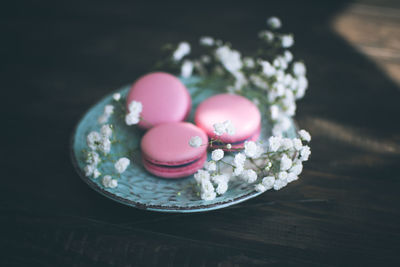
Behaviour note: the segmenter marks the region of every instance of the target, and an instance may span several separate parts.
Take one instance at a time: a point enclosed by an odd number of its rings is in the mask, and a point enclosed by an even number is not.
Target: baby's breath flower
[[[273,120],[277,120],[279,117],[279,107],[276,105],[271,105],[270,108],[271,119]]]
[[[109,175],[105,175],[102,180],[103,186],[107,188],[116,188],[118,185],[118,181],[115,179],[111,179],[113,178]]]
[[[112,179],[110,182],[109,180],[108,187],[112,188],[116,188],[118,185],[118,181],[116,179]]]
[[[258,37],[263,40],[267,42],[267,43],[271,43],[274,39],[274,35],[271,31],[265,30],[264,31],[260,31],[258,34]]]
[[[94,173],[95,167],[94,165],[87,165],[84,167],[85,175],[85,176],[89,177],[90,176]]]
[[[243,57],[243,62],[246,67],[249,68],[254,68],[255,66],[255,61],[253,59],[249,57],[245,57],[244,59]]]
[[[100,144],[98,148],[100,148],[98,149],[104,153],[104,154],[108,154],[110,152],[111,148],[111,141],[107,138],[105,138],[103,137]]]
[[[222,47],[218,47],[215,51],[215,56],[217,60],[221,62],[225,69],[231,73],[234,73],[238,71],[242,68],[243,64],[241,60],[241,56],[239,52],[235,50],[233,50],[227,46],[220,46]]]
[[[311,135],[305,130],[303,129],[298,132],[298,133],[300,137],[303,141],[310,142],[311,140]]]
[[[267,19],[267,25],[272,29],[279,29],[281,26],[282,25],[280,19],[276,17],[271,17]]]
[[[287,49],[284,53],[284,57],[287,63],[291,62],[293,59],[293,54],[288,50]]]
[[[202,180],[208,180],[210,179],[210,175],[208,171],[202,170],[198,170],[196,174],[195,173],[194,177],[196,181],[196,182],[200,184]]]
[[[113,94],[113,98],[115,101],[119,101],[121,97],[121,94],[119,93],[115,93]]]
[[[87,142],[88,147],[92,150],[96,150],[100,143],[102,138],[100,134],[101,133],[95,132],[97,131],[93,131],[89,133],[86,140]]]
[[[241,175],[244,170],[244,166],[243,165],[239,165],[234,167],[234,172],[232,173],[236,176],[237,176]]]
[[[194,136],[193,138],[192,136],[189,142],[189,145],[192,147],[197,148],[201,146],[202,145],[202,141],[201,137],[197,136]]]
[[[308,81],[306,77],[305,76],[301,76],[297,78],[297,82],[298,86],[297,85],[296,99],[299,99],[303,97],[308,86]]]
[[[200,38],[200,45],[206,46],[210,46],[214,45],[214,41],[215,42],[213,38],[208,36],[204,36]]]
[[[256,185],[255,184],[255,189],[256,191],[261,193],[266,191],[266,190],[265,186],[261,183],[260,183]]]
[[[141,102],[133,100],[133,101],[129,103],[128,108],[129,113],[138,114],[140,114],[142,111],[143,107]]]
[[[201,198],[204,200],[209,201],[215,199],[216,195],[215,191],[205,191],[201,193]]]
[[[182,77],[187,78],[191,76],[193,71],[194,66],[192,61],[188,60],[184,60],[182,65],[181,68],[181,75]]]
[[[213,151],[212,152],[211,156],[212,160],[217,161],[221,160],[224,156],[224,151],[221,149],[217,149]]]
[[[280,166],[280,170],[282,171],[286,171],[291,168],[292,164],[292,160],[285,154],[281,157]]]
[[[219,136],[225,134],[223,133],[227,133],[230,135],[234,135],[235,133],[235,129],[231,121],[229,120],[228,120],[221,123],[216,123],[213,125],[214,131],[215,134]]]
[[[299,151],[302,147],[302,143],[300,139],[299,138],[295,138],[293,139],[292,140],[294,149],[297,151]]]
[[[262,71],[265,76],[270,77],[274,75],[275,75],[276,71],[276,70],[268,61],[264,61],[262,60],[260,61],[259,62],[259,63],[262,67]]]
[[[278,173],[278,179],[281,180],[286,180],[288,173],[286,171],[282,171]]]
[[[235,167],[242,167],[242,169],[245,162],[246,158],[245,154],[241,153],[239,153],[235,155],[233,163],[234,163]]]
[[[278,136],[271,136],[268,141],[269,145],[269,151],[272,152],[276,152],[279,148],[281,146],[282,138]]]
[[[273,64],[273,66],[277,68],[278,69],[284,70],[286,69],[288,65],[286,59],[284,57],[280,56],[278,56],[278,57],[274,59]],[[281,75],[283,78],[283,72],[279,72],[281,73]],[[277,78],[279,79],[277,80],[282,80],[282,78],[281,79]]]
[[[292,75],[288,73],[286,74],[285,74],[283,82],[286,87],[286,88],[290,87],[291,83],[292,85],[292,80],[294,79]]]
[[[249,79],[250,79],[250,80],[255,86],[260,88],[264,90],[267,90],[269,87],[268,83],[263,80],[264,79],[260,77],[260,76],[252,74]]]
[[[283,35],[281,38],[281,44],[283,48],[287,48],[291,47],[294,43],[294,40],[292,35]]]
[[[257,174],[254,170],[250,169],[246,169],[248,170],[244,170],[241,175],[242,175],[242,178],[248,183],[252,183],[256,181],[257,179]]]
[[[216,163],[215,161],[209,161],[204,164],[204,168],[208,171],[212,172],[216,171],[217,168]]]
[[[106,105],[104,109],[104,114],[109,115],[113,114],[114,110],[114,106],[112,105]]]
[[[105,175],[102,180],[102,183],[104,187],[109,187],[110,182],[112,179],[113,178],[109,175]]]
[[[228,135],[234,135],[235,133],[235,129],[231,121],[229,120],[228,120],[223,123],[225,126],[225,130]]]
[[[179,61],[185,56],[190,53],[191,49],[189,43],[185,42],[181,42],[178,46],[176,50],[174,52],[172,57],[174,61]]]
[[[306,73],[306,68],[303,62],[297,62],[293,63],[293,73],[297,76],[304,76]]]
[[[110,138],[112,135],[112,130],[110,125],[108,124],[106,124],[102,126],[100,132],[104,139],[105,138]]]
[[[126,170],[130,163],[130,160],[128,158],[124,157],[120,158],[114,165],[114,166],[117,172],[121,174],[122,173]]]
[[[225,127],[224,123],[216,123],[213,125],[214,131],[214,133],[218,136],[222,135],[224,134],[226,130],[226,125]]]
[[[126,114],[125,118],[125,122],[127,125],[131,125],[138,124],[140,120],[140,113],[142,112],[143,108],[142,103],[138,101],[133,100],[133,101],[129,103],[128,108],[128,114]]]
[[[300,157],[301,155],[300,160],[303,161],[307,161],[311,153],[310,147],[308,146],[303,146],[303,147],[300,151]]]
[[[134,125],[139,123],[140,119],[141,118],[137,115],[139,114],[132,113],[128,113],[127,115],[126,113],[125,119],[125,123],[130,126],[130,125]]]
[[[213,185],[209,179],[204,179],[200,181],[201,190],[202,192],[208,194],[212,192],[216,193],[215,192],[214,190],[215,190]],[[215,199],[215,196],[214,197]]]
[[[257,154],[258,150],[258,145],[253,141],[246,141],[244,144],[244,151],[247,157],[251,158],[255,158]]]
[[[302,172],[303,166],[301,161],[297,161],[297,159],[289,170],[289,173],[292,173],[297,176],[298,175]]]
[[[223,183],[227,183],[229,180],[229,176],[226,174],[219,174],[221,175],[216,175],[211,178],[213,182],[217,183],[215,184]]]
[[[271,168],[272,167],[272,163],[269,161],[267,162],[266,163],[264,169],[264,170],[268,172]]]
[[[86,163],[90,164],[91,165],[97,166],[100,162],[101,161],[99,156],[97,152],[93,151],[91,151],[87,153]]]
[[[292,139],[288,138],[283,138],[281,141],[281,148],[284,150],[288,150],[293,148],[293,143]]]
[[[286,180],[285,180],[277,179],[279,180],[275,180],[274,187],[273,185],[274,190],[279,190],[287,185],[287,184]]]
[[[267,176],[262,179],[262,183],[266,189],[267,190],[271,189],[273,186],[275,182],[275,177],[273,176]]]
[[[216,189],[216,193],[220,195],[224,194],[227,191],[228,187],[228,183],[224,182],[218,184]]]
[[[220,195],[225,193],[226,192],[228,188],[229,176],[226,174],[220,174],[222,175],[217,175],[212,177],[212,181],[217,184],[216,192]]]
[[[289,183],[298,179],[298,176],[291,172],[289,172],[286,181],[287,179],[288,184]]]
[[[95,178],[95,179],[99,177],[101,175],[100,171],[96,168],[95,170],[94,168],[93,174],[93,178]]]

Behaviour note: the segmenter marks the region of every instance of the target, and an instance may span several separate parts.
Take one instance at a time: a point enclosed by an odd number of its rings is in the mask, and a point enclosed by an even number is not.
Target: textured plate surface
[[[236,181],[229,184],[229,190],[223,195],[218,197],[211,201],[203,201],[197,194],[195,181],[192,176],[185,178],[173,180],[169,180],[156,177],[147,172],[141,164],[139,145],[143,131],[134,126],[129,127],[124,124],[124,115],[117,110],[121,110],[117,103],[112,100],[112,92],[89,109],[79,122],[71,138],[71,153],[72,161],[80,176],[91,188],[111,199],[130,206],[150,210],[164,212],[200,212],[218,209],[233,205],[254,197],[260,194],[254,190],[254,184],[246,185]],[[102,162],[98,168],[102,174],[102,176],[96,179],[85,177],[84,172],[85,162],[84,151],[87,150],[86,139],[87,134],[92,131],[99,131],[101,126],[97,121],[98,117],[103,113],[104,106],[108,104],[114,105],[116,111],[110,118],[108,123],[114,125],[116,138],[120,142],[113,143],[110,157]],[[128,156],[131,160],[131,164],[118,180],[119,186],[113,189],[104,187],[101,183],[101,177],[106,174],[115,174],[113,160],[123,156]],[[211,89],[195,87],[196,78],[180,79],[188,88],[192,96],[193,105],[189,121],[193,121],[194,110],[201,101],[212,95],[220,93]],[[260,139],[267,140],[270,135],[270,126],[265,121]],[[296,137],[296,127],[293,121],[290,129],[284,134],[288,137]],[[125,97],[130,86],[126,86],[116,91]]]

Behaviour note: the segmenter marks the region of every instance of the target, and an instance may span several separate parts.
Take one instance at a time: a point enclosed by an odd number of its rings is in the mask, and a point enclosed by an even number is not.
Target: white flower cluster
[[[100,132],[93,131],[89,133],[86,139],[88,147],[93,151],[97,150],[102,152],[106,155],[110,152],[111,148],[111,141],[110,139],[112,135],[112,129],[110,125],[106,124],[101,127],[101,128]]]
[[[188,60],[184,60],[181,67],[181,76],[187,78],[191,76],[193,71],[194,65],[192,61]]]
[[[100,132],[93,131],[88,134],[86,138],[87,144],[90,150],[86,155],[86,163],[89,164],[84,167],[85,175],[89,177],[89,176],[93,176],[93,178],[98,178],[101,174],[97,168],[97,166],[101,160],[99,154],[95,151],[100,151],[105,155],[109,153],[111,149],[111,143],[110,139],[113,132],[111,126],[108,124],[104,124],[101,128]]]
[[[302,162],[307,160],[311,152],[309,146],[302,144],[311,140],[310,134],[304,130],[299,131],[298,138],[290,139],[282,137],[292,124],[291,119],[296,113],[296,101],[304,96],[308,85],[304,63],[295,59],[290,49],[294,44],[294,38],[292,34],[279,32],[282,26],[281,20],[275,16],[266,20],[267,29],[259,32],[257,36],[261,39],[262,47],[258,50],[256,57],[244,56],[238,51],[232,48],[231,44],[208,36],[200,37],[200,47],[206,52],[196,59],[188,60],[185,56],[190,53],[190,45],[185,42],[179,44],[177,50],[173,52],[172,58],[174,62],[180,64],[181,77],[189,77],[194,73],[204,77],[204,81],[219,85],[221,80],[227,84],[225,88],[228,92],[242,95],[252,100],[269,119],[272,125],[272,136],[267,144],[262,145],[251,141],[245,142],[244,151],[239,151],[230,144],[226,144],[226,149],[237,154],[227,153],[220,149],[215,149],[211,154],[211,160],[205,163],[204,168],[196,174],[195,178],[201,189],[201,198],[211,200],[228,189],[229,181],[234,178],[248,183],[255,184],[255,190],[262,192],[273,188],[277,190],[297,179],[302,170]],[[235,134],[235,129],[230,121],[213,124],[215,141],[220,141],[219,137],[225,134]],[[193,147],[204,145],[199,137],[193,137],[188,144]]]
[[[247,56],[242,58],[241,53],[231,48],[231,45],[207,36],[200,38],[200,45],[209,52],[198,59],[188,60],[183,61],[181,67],[181,75],[184,77],[190,77],[195,70],[199,75],[207,76],[207,69],[215,76],[223,77],[227,82],[226,91],[233,93],[239,93],[246,96],[250,99],[255,98],[264,102],[259,104],[269,116],[274,125],[272,133],[277,136],[281,135],[290,128],[291,123],[290,118],[294,116],[296,111],[296,100],[303,97],[308,86],[308,81],[306,77],[306,68],[303,62],[299,61],[294,61],[294,56],[288,49],[293,46],[294,42],[293,35],[280,33],[277,31],[281,28],[282,24],[280,19],[276,17],[267,18],[267,23],[268,29],[259,32],[259,37],[267,47],[261,49],[261,51],[276,51],[276,55],[264,54],[260,54],[255,58]],[[179,44],[178,48],[173,54],[173,58],[181,59],[185,55],[190,52],[190,45],[185,42]]]
[[[309,146],[303,145],[303,141],[308,142],[312,139],[310,135],[306,130],[302,130],[298,133],[301,139],[297,138],[291,139],[278,136],[271,136],[265,146],[253,141],[245,141],[244,150],[235,154],[234,156],[226,157],[223,149],[216,149],[211,152],[211,160],[205,163],[204,167],[193,176],[200,188],[200,195],[203,200],[212,200],[218,195],[224,194],[228,189],[230,180],[237,178],[248,184],[254,184],[255,191],[262,192],[272,189],[278,190],[284,187],[289,183],[298,179],[298,175],[302,172],[303,167],[302,162],[307,161],[311,152]]]
[[[103,114],[98,118],[98,120],[99,124],[103,124],[108,122],[109,117],[113,114],[114,110],[114,106],[112,105],[106,105],[104,108]]]
[[[124,157],[118,159],[114,165],[114,167],[118,175],[119,175],[126,171],[126,170],[130,163],[130,161],[128,158]],[[102,180],[102,183],[104,187],[115,188],[118,186],[118,180],[111,177],[113,176],[109,175],[105,175]]]
[[[102,125],[99,132],[93,131],[88,134],[86,138],[87,144],[90,151],[86,153],[86,162],[87,164],[84,169],[86,177],[89,177],[98,178],[101,174],[98,169],[98,165],[102,162],[100,155],[96,152],[102,152],[102,154],[106,155],[110,154],[112,141],[111,140],[113,134],[113,130],[112,125],[104,124],[109,118],[114,111],[114,106],[110,105],[106,105],[104,109],[104,113],[98,120]],[[125,171],[130,163],[130,159],[123,157],[118,159],[114,165],[117,175],[119,175]],[[118,186],[118,180],[111,177],[111,175],[105,175],[102,179],[102,183],[104,187],[114,188]],[[138,117],[142,109],[142,106],[140,102],[135,102],[136,103],[130,105],[129,108],[130,113],[136,114]],[[120,93],[115,93],[112,97],[114,101],[118,101],[122,98]]]
[[[178,46],[177,48],[173,53],[172,57],[174,61],[179,61],[185,56],[189,54],[191,50],[190,44],[186,42],[181,42]]]
[[[201,146],[202,145],[202,141],[201,137],[197,136],[195,136],[191,138],[189,142],[189,145],[192,147],[196,148]]]
[[[117,172],[120,174],[124,172],[126,170],[130,163],[130,160],[128,158],[124,157],[121,158],[116,162],[114,166]]]
[[[235,134],[235,130],[234,126],[230,120],[228,120],[221,123],[217,123],[213,125],[214,131],[214,133],[218,136],[220,136],[226,133],[229,135],[233,135]]]
[[[135,101],[133,101],[129,103],[128,108],[128,112],[125,117],[125,123],[130,126],[130,125],[134,125],[139,123],[140,119],[140,115],[142,111],[143,108],[141,102]]]
[[[113,98],[115,101],[119,101],[121,98],[121,94],[119,93],[115,93],[113,94]]]

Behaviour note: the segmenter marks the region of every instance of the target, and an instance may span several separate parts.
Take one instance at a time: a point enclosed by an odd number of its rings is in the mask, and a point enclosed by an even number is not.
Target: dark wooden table
[[[337,1],[292,1],[228,3],[205,2],[170,4],[165,3],[137,5],[129,2],[71,1],[63,3],[26,1],[2,6],[1,26],[2,32],[0,48],[1,60],[2,124],[0,206],[0,266],[261,266],[272,265],[337,266],[389,266],[399,264],[400,242],[400,88],[400,7],[396,1],[367,1],[352,3]],[[295,54],[306,61],[310,83],[308,94],[299,104],[297,118],[299,125],[312,133],[312,158],[307,164],[300,180],[277,192],[268,192],[257,198],[229,208],[201,214],[164,214],[138,210],[110,201],[92,190],[79,179],[70,162],[68,148],[70,135],[79,117],[105,94],[147,72],[160,55],[159,47],[166,42],[195,41],[200,35],[213,35],[232,42],[239,49],[250,52],[255,48],[254,37],[269,15],[277,15],[282,18],[285,30],[294,32],[296,40]]]

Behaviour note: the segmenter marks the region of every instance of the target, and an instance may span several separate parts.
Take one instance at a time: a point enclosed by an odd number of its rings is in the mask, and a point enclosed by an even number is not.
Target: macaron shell
[[[192,124],[187,122],[173,122],[169,123],[161,124],[150,129],[143,137],[141,141],[141,148],[143,155],[143,157],[155,164],[170,165],[179,165],[191,162],[201,157],[206,153],[207,145],[205,145],[195,148],[190,146],[189,143],[190,139],[195,136],[199,136],[202,140],[202,144],[208,144],[208,138],[204,131]]]
[[[219,123],[230,120],[235,128],[235,134],[233,135],[224,134],[218,138],[227,143],[244,140],[252,136],[257,132],[261,125],[261,115],[256,105],[246,98],[238,95],[230,94],[220,94],[211,97],[200,104],[197,109],[195,115],[195,124],[206,132],[207,135],[211,137],[215,136],[213,126],[215,123]]]
[[[204,164],[207,158],[207,154],[204,154],[201,158],[192,164],[186,166],[181,168],[170,168],[159,166],[154,165],[145,160],[143,160],[143,164],[146,169],[147,170],[151,173],[157,176],[165,178],[180,178],[188,176],[193,174],[198,170],[203,167]]]
[[[180,80],[171,74],[160,72],[155,72],[143,76],[136,81],[132,86],[127,96],[127,108],[130,102],[134,100],[141,102],[143,106],[143,110],[141,114],[144,120],[140,121],[138,125],[142,128],[147,129],[159,124],[169,122],[176,122],[183,121],[189,114],[191,107],[191,98],[187,89]]]

